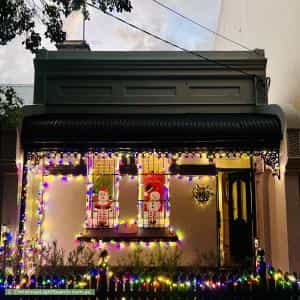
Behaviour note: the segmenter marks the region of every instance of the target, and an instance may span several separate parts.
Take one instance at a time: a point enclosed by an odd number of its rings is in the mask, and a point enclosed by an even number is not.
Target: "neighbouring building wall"
[[[269,103],[283,105],[290,104],[300,109],[300,87],[299,83],[300,73],[300,59],[299,55],[300,45],[300,40],[296,38],[298,37],[300,2],[297,0],[281,1],[263,0],[265,1],[255,0],[223,0],[221,6],[219,19],[218,32],[228,37],[245,45],[251,49],[264,49],[268,60],[267,69],[267,75],[271,77],[271,83],[269,93]],[[215,42],[215,50],[243,50],[243,49],[217,36]]]
[[[300,187],[299,183],[300,181],[299,174],[299,170],[295,172],[292,171],[287,173],[286,184],[287,197],[289,200],[287,203],[288,219],[289,237],[288,235],[289,249],[290,271],[295,272],[299,272],[300,268],[300,261],[299,257],[300,249],[300,242],[299,244],[300,238],[299,222],[300,210],[300,199],[299,195]]]
[[[15,235],[18,230],[17,214],[18,208],[17,209],[18,203],[17,201],[18,197],[18,169],[16,161],[16,148],[18,147],[17,142],[17,129],[8,129],[2,128],[0,131],[0,198],[0,224],[8,226],[9,230]]]
[[[239,1],[231,0],[222,0],[219,19],[218,32],[253,49],[257,48],[264,49],[268,60],[267,69],[267,76],[272,77],[268,97],[269,104],[278,104],[286,111],[292,110],[299,118],[300,102],[300,87],[299,83],[300,73],[300,59],[299,55],[300,41],[296,38],[299,25],[298,13],[300,9],[300,2],[296,0],[291,0],[287,2],[267,0],[263,1],[255,0],[243,0]],[[269,251],[273,264],[285,270],[295,271],[295,265],[293,261],[300,260],[300,251],[297,251],[299,242],[298,233],[300,229],[298,222],[294,222],[296,205],[296,199],[299,195],[299,190],[295,184],[295,179],[288,175],[285,179],[285,165],[287,160],[284,141],[281,162],[282,160],[282,175],[280,180],[274,179],[267,175],[260,175],[259,185],[256,192],[258,201],[264,201],[264,204],[258,203],[261,213],[258,217],[258,230],[261,236],[263,246]],[[239,47],[217,36],[215,42],[215,50],[243,50]],[[289,128],[290,113],[287,118]],[[268,213],[264,209],[269,209]],[[284,197],[287,192],[287,198]]]
[[[289,113],[289,127],[297,127],[295,128],[290,128],[287,130],[288,150],[288,162],[286,168],[286,190],[287,202],[288,224],[288,233],[290,268],[291,271],[299,272],[300,268],[300,232],[299,228],[300,204],[300,128],[300,124],[298,121],[298,127],[296,120],[297,115],[294,114],[294,116]],[[290,121],[294,119],[293,123]],[[299,113],[298,118],[299,120]]]

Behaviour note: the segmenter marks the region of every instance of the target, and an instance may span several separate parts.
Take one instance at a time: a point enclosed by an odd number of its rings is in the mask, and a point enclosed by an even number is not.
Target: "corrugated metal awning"
[[[179,147],[228,148],[258,150],[265,148],[270,149],[278,149],[282,138],[282,130],[281,123],[278,117],[273,114],[255,114],[140,114],[120,115],[96,114],[52,114],[26,117],[23,122],[22,139],[24,147],[32,148],[41,147],[45,148],[58,147],[73,147],[77,148],[97,146],[110,147],[145,147],[174,148]]]

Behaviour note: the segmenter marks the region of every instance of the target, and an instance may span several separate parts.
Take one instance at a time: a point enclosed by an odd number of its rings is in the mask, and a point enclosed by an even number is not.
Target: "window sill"
[[[109,242],[113,241],[118,242],[124,241],[125,242],[169,242],[177,242],[178,240],[177,235],[166,228],[138,228],[136,232],[132,233],[122,233],[116,228],[95,228],[91,229],[86,229],[83,235],[76,238],[80,241],[88,242],[94,239],[94,240],[98,241],[100,240],[104,242]]]

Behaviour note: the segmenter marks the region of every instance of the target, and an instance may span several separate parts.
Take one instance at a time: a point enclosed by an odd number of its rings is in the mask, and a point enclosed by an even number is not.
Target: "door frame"
[[[257,232],[256,208],[255,179],[255,174],[253,168],[235,168],[231,169],[227,168],[217,168],[216,185],[217,186],[216,193],[216,201],[217,227],[216,225],[217,231],[217,266],[220,267],[225,266],[221,264],[221,249],[220,244],[221,240],[220,238],[221,230],[221,226],[223,226],[224,220],[221,219],[220,203],[219,192],[219,175],[218,177],[219,172],[229,173],[232,172],[240,173],[244,173],[248,174],[249,178],[250,196],[249,211],[250,223],[251,221],[250,228],[250,247],[251,263],[251,267],[255,267],[256,258],[255,255],[255,250],[254,239],[256,238]],[[251,156],[250,161],[250,165],[252,166],[253,159]],[[222,187],[222,182],[221,185]]]

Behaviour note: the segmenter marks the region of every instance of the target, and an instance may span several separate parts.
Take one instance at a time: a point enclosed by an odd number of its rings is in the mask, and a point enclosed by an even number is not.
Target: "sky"
[[[190,50],[213,50],[214,35],[198,27],[162,8],[150,0],[132,0],[133,9],[131,13],[127,13],[119,14],[119,16],[141,27]],[[145,34],[129,27],[121,23],[109,16],[103,14],[101,11],[90,8],[91,20],[86,23],[86,39],[92,50],[136,51],[151,50],[177,50],[172,47]],[[0,84],[32,84],[34,79],[33,59],[34,57],[30,52],[24,49],[21,43],[21,38],[16,38],[6,46],[0,46]],[[220,4],[220,0],[161,0],[161,2],[169,6],[183,14],[212,29],[216,30],[218,20]],[[67,39],[82,39],[82,19],[79,13],[75,13],[67,19],[64,26],[67,33]],[[43,45],[46,49],[53,50],[56,48],[47,41],[43,41]]]

